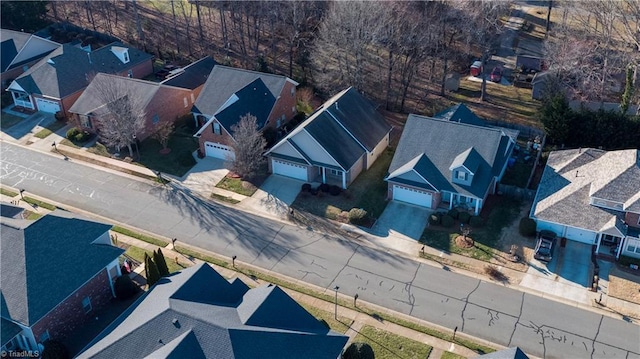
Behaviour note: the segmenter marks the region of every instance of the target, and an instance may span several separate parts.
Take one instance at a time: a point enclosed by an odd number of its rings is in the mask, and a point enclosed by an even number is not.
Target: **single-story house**
[[[349,337],[332,331],[297,303],[280,288],[271,284],[250,288],[237,278],[229,282],[205,262],[163,278],[100,334],[77,358],[115,358],[124,355],[133,358],[180,358],[201,359],[208,358],[231,359],[276,358],[338,358]]]
[[[96,75],[89,85],[69,110],[73,115],[80,127],[94,133],[100,133],[99,117],[109,114],[104,98],[101,94],[103,88],[120,88],[120,96],[136,96],[137,98],[135,102],[143,106],[146,116],[145,124],[136,135],[138,140],[143,140],[155,132],[155,127],[159,124],[167,121],[174,122],[177,118],[189,114],[195,99],[194,92],[188,89],[170,86],[165,84],[143,80],[101,73]]]
[[[37,61],[57,48],[61,46],[61,44],[43,38],[32,34],[16,31],[4,29],[0,29],[0,69],[2,85],[2,90],[5,90],[8,84],[31,67]]]
[[[12,93],[13,100],[15,105],[23,108],[50,113],[55,113],[61,111],[68,115],[71,107],[96,74],[105,73],[136,78],[142,78],[153,72],[152,55],[116,42],[91,52],[85,51],[69,44],[64,44],[54,50],[13,81],[6,90]]]
[[[375,105],[363,96],[355,89],[351,87],[342,91],[327,101],[306,120],[271,148],[267,153],[270,173],[276,174],[311,182],[318,181],[323,183],[334,184],[346,189],[363,170],[369,169],[380,155],[389,146],[389,135],[392,128],[377,110]]]
[[[212,70],[217,63],[211,57],[207,56],[188,65],[183,68],[177,69],[174,74],[161,82],[164,85],[175,87],[188,89],[192,91],[196,99],[197,99]]]
[[[538,230],[551,230],[559,236],[575,241],[595,245],[598,254],[618,256],[623,255],[640,258],[640,151],[636,149],[611,151],[588,148],[556,151],[551,151],[529,216],[536,221]]]
[[[298,83],[284,76],[270,74],[216,65],[211,72],[192,109],[198,130],[195,135],[199,141],[199,150],[203,155],[222,159],[234,160],[235,156],[231,146],[234,140],[232,127],[238,123],[241,117],[250,114],[256,117],[259,130],[270,127],[279,128],[296,115],[296,88]]]
[[[35,221],[25,220],[15,216],[2,218],[0,242],[1,246],[1,301],[2,351],[42,350],[41,344],[48,339],[61,339],[93,318],[96,311],[115,297],[113,284],[116,278],[121,275],[118,258],[125,251],[112,245],[109,233],[111,226],[79,218],[68,212],[57,210]]]
[[[410,114],[407,120],[397,148],[389,168],[389,174],[385,179],[388,183],[388,198],[432,209],[443,208],[448,209],[460,207],[470,209],[478,216],[488,195],[495,193],[496,185],[505,173],[509,159],[516,142],[501,129],[467,124],[459,122]]]
[[[458,103],[434,115],[433,118],[449,121],[457,122],[472,125],[500,129],[508,135],[516,142],[519,134],[518,130],[491,125],[488,121],[479,117],[464,104],[462,103]]]

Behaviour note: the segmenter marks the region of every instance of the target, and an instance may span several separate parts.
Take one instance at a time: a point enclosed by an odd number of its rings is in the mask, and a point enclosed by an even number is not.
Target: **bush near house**
[[[366,343],[358,342],[354,342],[346,349],[342,355],[342,359],[374,359],[375,357],[374,351],[370,345]]]
[[[458,220],[462,223],[464,224],[468,224],[471,217],[471,215],[467,212],[460,212],[458,216]]]
[[[631,264],[632,265],[636,265],[636,266],[640,267],[640,260],[639,258],[635,258],[623,255],[621,255],[619,259],[619,264],[623,266],[624,267],[629,268]]]
[[[440,225],[441,223],[442,214],[440,212],[436,212],[430,215],[428,220],[430,225]]]
[[[71,358],[68,350],[64,344],[58,340],[48,339],[43,343],[44,349],[42,353],[42,359],[67,359]]]
[[[478,216],[471,216],[471,217],[469,220],[469,224],[471,227],[478,228],[483,226],[484,224],[482,217]]]
[[[454,209],[449,210],[447,214],[448,215],[454,219],[458,219],[459,213],[459,211],[457,209],[453,208]]]
[[[451,215],[447,214],[447,215],[442,216],[441,221],[441,225],[446,228],[449,228],[453,226],[455,222],[455,220]]]
[[[349,219],[350,223],[358,225],[363,224],[366,222],[367,213],[368,212],[363,209],[359,208],[352,208],[349,212]]]
[[[520,234],[526,237],[531,237],[535,236],[536,232],[536,223],[533,219],[529,218],[522,218],[520,221],[519,226],[519,230]]]
[[[122,300],[126,300],[132,298],[140,290],[138,286],[134,283],[128,275],[122,275],[116,279],[114,285],[114,289],[117,299]]]

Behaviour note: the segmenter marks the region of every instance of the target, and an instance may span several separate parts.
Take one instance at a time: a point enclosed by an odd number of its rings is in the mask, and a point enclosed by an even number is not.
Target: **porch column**
[[[326,183],[326,169],[325,167],[321,167],[322,177],[322,183]]]
[[[624,247],[626,237],[622,237],[619,245],[618,250],[616,254],[616,259],[619,259],[619,257],[623,247]]]
[[[346,183],[346,175],[345,171],[342,171],[342,185],[343,189],[346,189],[347,188]]]
[[[597,239],[596,254],[599,252],[600,244],[601,246],[602,233],[598,233],[596,239]]]
[[[450,200],[449,209],[452,209],[453,208],[453,204],[455,196],[455,194],[451,193]]]
[[[479,207],[480,199],[476,199],[475,210],[475,214],[476,216],[479,215]]]

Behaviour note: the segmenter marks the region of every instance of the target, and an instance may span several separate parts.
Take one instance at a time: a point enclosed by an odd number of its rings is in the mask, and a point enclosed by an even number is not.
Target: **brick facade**
[[[40,342],[41,335],[48,330],[50,338],[55,339],[63,338],[71,332],[87,321],[93,319],[95,314],[96,310],[104,306],[113,298],[106,267],[80,288],[32,326],[33,334],[37,342]],[[92,308],[90,312],[85,313],[82,302],[88,295],[91,299],[91,304]]]
[[[201,134],[199,138],[199,147],[203,154],[205,154],[205,142],[210,142],[219,143],[230,147],[233,143],[233,139],[231,135],[226,131],[224,127],[220,126],[220,135],[213,133],[213,123],[211,123]]]
[[[152,58],[148,60],[140,63],[134,66],[116,74],[117,75],[127,77],[129,70],[132,70],[133,74],[131,77],[141,79],[149,75],[153,72],[153,65]]]
[[[138,135],[139,140],[143,140],[153,134],[157,125],[153,123],[153,119],[157,114],[160,122],[169,121],[174,123],[180,117],[190,113],[196,96],[191,96],[193,92],[189,90],[163,86],[159,89],[146,108],[146,115],[145,125]]]
[[[625,215],[625,222],[631,227],[640,228],[640,214],[631,212],[626,212]]]

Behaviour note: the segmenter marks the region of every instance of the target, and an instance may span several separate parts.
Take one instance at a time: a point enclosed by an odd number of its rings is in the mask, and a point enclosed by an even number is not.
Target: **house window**
[[[128,77],[131,78],[133,77],[133,70],[131,69],[129,70],[128,71]]]
[[[152,120],[152,122],[154,125],[159,123],[159,119],[160,120],[158,115],[157,114],[155,115],[154,116]]]
[[[39,340],[41,343],[49,339],[50,337],[48,330],[44,330],[46,331],[40,335]]]
[[[91,122],[88,115],[79,115],[81,126],[87,128],[91,128]]]
[[[292,87],[291,90],[291,95],[292,97],[295,96],[295,87]]]
[[[85,297],[84,297],[82,301],[82,305],[85,312],[85,313],[89,313],[92,309],[91,300],[89,296]]]
[[[126,51],[123,53],[124,63],[128,63],[129,61],[128,51]]]
[[[279,118],[276,123],[276,127],[279,128],[281,125],[281,121]]]
[[[191,101],[192,105],[195,101],[195,97],[193,93],[190,94]]]
[[[330,174],[336,176],[342,176],[342,171],[333,169],[330,169]]]
[[[185,109],[188,105],[188,102],[186,97],[183,98],[183,102]]]
[[[218,123],[214,122],[213,125],[213,130],[214,134],[220,135],[221,133],[220,125]]]
[[[463,171],[457,171],[457,179],[462,180],[466,180],[467,178],[467,173]]]

